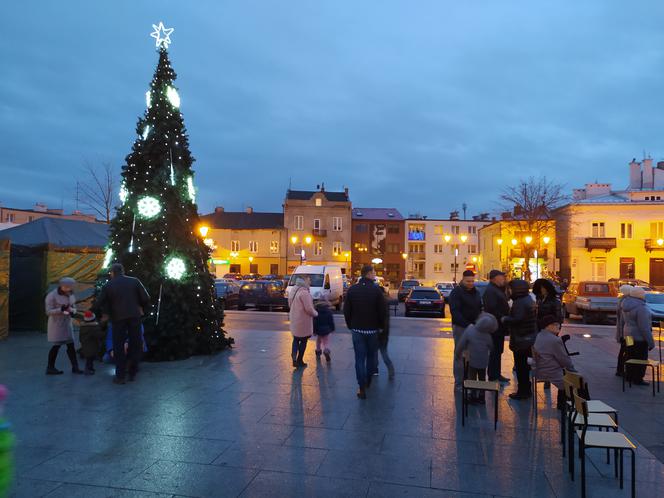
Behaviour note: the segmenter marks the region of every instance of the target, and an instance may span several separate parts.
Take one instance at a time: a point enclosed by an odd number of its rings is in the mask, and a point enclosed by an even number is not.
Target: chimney
[[[629,189],[641,189],[642,185],[641,164],[634,159],[629,163],[630,178]]]
[[[648,158],[643,160],[642,164],[643,170],[643,189],[653,189],[653,172],[652,159]]]
[[[215,214],[219,213],[223,213],[224,211],[224,207],[222,206],[219,206],[215,207]]]
[[[253,208],[249,206],[249,207],[246,208],[246,213],[248,214],[252,214],[253,212]]]
[[[658,168],[653,170],[653,190],[664,190],[664,167],[660,168],[658,162]]]

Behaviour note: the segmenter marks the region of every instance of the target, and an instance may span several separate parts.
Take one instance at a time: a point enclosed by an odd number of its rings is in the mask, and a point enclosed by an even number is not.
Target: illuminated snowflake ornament
[[[161,205],[158,199],[154,197],[149,196],[145,196],[138,200],[137,205],[138,211],[140,215],[144,218],[151,219],[158,215],[161,211]]]
[[[178,108],[180,105],[180,99],[179,95],[177,91],[174,87],[168,86],[166,91],[166,95],[169,101],[174,107]]]
[[[180,280],[185,275],[186,271],[186,266],[182,258],[178,257],[170,257],[166,262],[165,267],[165,271],[168,278],[175,280]]]
[[[161,22],[157,25],[153,24],[152,26],[154,30],[150,36],[156,39],[156,47],[159,48],[161,47],[168,48],[168,45],[171,43],[170,36],[174,30],[174,28],[165,28],[163,22],[159,21]]]
[[[129,192],[126,186],[123,181],[120,187],[119,194],[118,193],[121,203],[124,204],[129,196]]]

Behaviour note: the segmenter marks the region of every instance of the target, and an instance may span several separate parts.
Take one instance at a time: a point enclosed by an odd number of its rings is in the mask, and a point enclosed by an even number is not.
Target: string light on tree
[[[106,251],[103,262],[102,267],[104,269],[108,268],[112,259],[113,255],[113,250],[109,247]]]
[[[146,99],[146,105],[149,109],[151,106],[151,92],[152,91],[148,90],[145,95]]]
[[[187,189],[189,197],[192,203],[196,203],[196,191],[193,182],[193,178],[194,177],[190,176],[187,179]]]
[[[169,101],[174,107],[179,108],[180,106],[180,97],[177,91],[174,87],[170,86],[166,89],[166,94]]]
[[[165,269],[167,277],[173,280],[181,280],[184,276],[186,272],[186,267],[185,263],[181,257],[173,256],[166,261]]]
[[[144,141],[146,140],[150,132],[150,125],[146,125],[143,132],[142,137]]]
[[[137,203],[138,213],[144,218],[149,219],[153,218],[158,215],[161,211],[161,205],[158,199],[150,196],[146,196],[139,199]]]
[[[120,187],[119,193],[119,197],[122,204],[124,204],[126,201],[129,195],[129,193],[124,182],[123,182]]]

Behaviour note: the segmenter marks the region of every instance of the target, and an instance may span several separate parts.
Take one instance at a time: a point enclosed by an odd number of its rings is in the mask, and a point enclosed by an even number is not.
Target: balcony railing
[[[313,236],[318,237],[326,237],[327,235],[327,230],[325,229],[313,229],[313,233],[312,231]]]
[[[649,252],[654,250],[655,251],[664,251],[664,243],[664,239],[645,239],[644,244],[644,246],[645,250]],[[663,243],[660,244],[660,242],[663,242]]]
[[[592,249],[603,250],[607,252],[617,247],[617,238],[599,237],[589,237],[585,239],[585,248],[589,251],[594,250]]]

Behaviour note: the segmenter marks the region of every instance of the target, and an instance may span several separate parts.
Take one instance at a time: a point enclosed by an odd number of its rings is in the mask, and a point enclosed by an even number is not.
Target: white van
[[[287,289],[287,296],[293,291],[296,277],[308,277],[310,281],[310,291],[314,301],[319,300],[322,296],[326,296],[330,303],[340,310],[343,298],[343,283],[341,269],[339,266],[320,265],[300,265],[294,271],[290,277]]]

